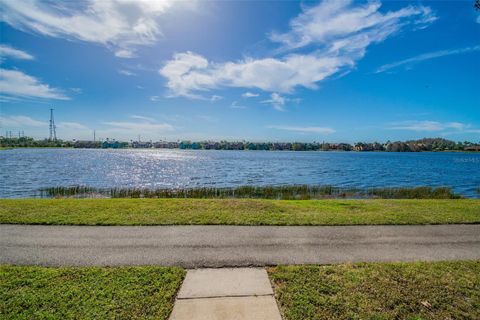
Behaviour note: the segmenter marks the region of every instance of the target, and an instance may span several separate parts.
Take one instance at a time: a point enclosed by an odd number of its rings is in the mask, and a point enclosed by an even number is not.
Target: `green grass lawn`
[[[405,263],[367,263],[324,266],[283,266],[269,268],[268,272],[274,285],[276,295],[285,320],[370,319],[480,319],[480,261],[456,261],[452,262],[439,262],[427,263],[423,262]]]
[[[167,319],[172,309],[176,293],[179,288],[184,277],[185,271],[178,268],[154,267],[131,267],[109,268],[89,267],[65,268],[26,267],[20,266],[0,266],[0,319],[7,319]]]
[[[480,199],[430,200],[400,200],[278,200],[230,199],[13,199],[1,199],[0,204],[0,223],[25,224],[86,225],[183,225],[198,224],[251,225],[355,225],[378,224],[440,224],[463,223],[480,223]]]

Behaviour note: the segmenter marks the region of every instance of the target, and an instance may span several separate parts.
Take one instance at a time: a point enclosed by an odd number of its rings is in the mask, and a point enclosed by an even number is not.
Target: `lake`
[[[1,179],[0,194],[2,198],[39,196],[38,189],[46,187],[80,185],[103,188],[118,187],[146,187],[150,188],[165,187],[171,188],[207,186],[212,187],[232,187],[244,185],[277,185],[294,184],[327,185],[367,188],[374,187],[451,186],[457,192],[469,197],[480,197],[476,190],[480,185],[480,153],[441,152],[405,153],[370,152],[299,152],[277,151],[225,151],[203,150],[135,149],[114,150],[110,149],[13,149],[0,151],[0,174]]]

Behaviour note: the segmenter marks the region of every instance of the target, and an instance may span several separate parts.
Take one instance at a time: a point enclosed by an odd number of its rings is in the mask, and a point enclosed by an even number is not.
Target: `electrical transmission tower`
[[[52,141],[57,141],[56,132],[56,126],[54,120],[53,112],[54,108],[50,109],[50,120],[49,124],[50,134],[49,140]]]

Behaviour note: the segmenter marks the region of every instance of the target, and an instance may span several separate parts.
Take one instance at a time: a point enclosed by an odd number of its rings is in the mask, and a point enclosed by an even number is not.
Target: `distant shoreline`
[[[0,151],[3,151],[17,149],[61,149],[84,150],[172,150],[195,151],[244,151],[249,152],[253,151],[274,152],[332,152],[351,153],[349,152],[358,153],[375,153],[373,152],[382,153],[444,153],[448,152],[463,153],[480,153],[480,150],[431,150],[409,151],[397,151],[375,150],[260,150],[238,149],[192,149],[170,148],[157,148],[153,147],[149,148],[136,148],[132,147],[122,148],[106,148],[98,147],[100,148],[77,147],[67,146],[69,147],[40,147],[37,146],[33,147],[0,147]]]
[[[96,140],[74,140],[70,141],[64,140],[36,140],[30,137],[7,138],[0,136],[0,148],[23,147],[27,148],[31,147],[38,148],[50,147],[59,148],[98,149],[183,149],[199,150],[239,150],[284,151],[370,151],[393,152],[421,152],[425,151],[480,152],[480,142],[457,142],[441,138],[425,138],[416,140],[376,142],[339,143],[321,142],[256,142],[241,140],[243,141],[211,141],[207,140],[201,141],[180,140],[174,141],[120,141],[107,139],[98,141]]]

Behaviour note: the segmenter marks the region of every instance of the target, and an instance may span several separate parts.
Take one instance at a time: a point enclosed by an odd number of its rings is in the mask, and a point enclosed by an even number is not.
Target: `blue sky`
[[[344,142],[400,140],[428,137],[443,137],[458,141],[480,141],[480,13],[474,10],[472,1],[381,1],[260,2],[246,1],[238,2],[98,0],[75,2],[1,0],[2,12],[1,19],[0,73],[1,133],[22,130],[26,135],[38,138],[48,137],[49,109],[54,106],[58,137],[65,139],[92,139],[94,129],[98,138],[157,140],[191,140],[318,141]]]

